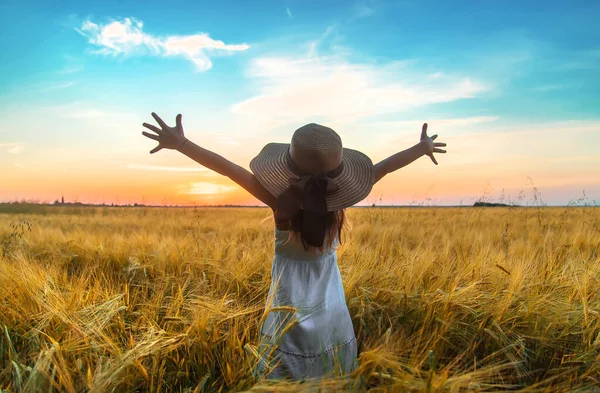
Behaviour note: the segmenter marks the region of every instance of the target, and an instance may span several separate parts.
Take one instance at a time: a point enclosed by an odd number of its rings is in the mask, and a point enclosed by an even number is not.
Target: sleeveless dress
[[[272,282],[266,303],[267,315],[262,325],[259,350],[262,354],[262,360],[256,370],[257,374],[268,379],[289,378],[295,380],[345,375],[349,373],[356,367],[357,345],[352,323],[347,306],[336,254],[337,238],[333,247],[324,247],[323,252],[305,251],[299,239],[288,240],[289,231],[275,228],[275,253],[272,264]]]

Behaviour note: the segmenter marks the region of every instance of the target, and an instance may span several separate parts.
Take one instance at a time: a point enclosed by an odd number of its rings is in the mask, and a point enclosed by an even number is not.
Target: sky
[[[215,174],[172,149],[149,154],[155,142],[141,135],[143,122],[153,123],[152,111],[174,126],[176,114],[182,113],[186,137],[244,167],[268,142],[289,142],[294,131],[310,121],[329,126],[341,136],[344,146],[364,152],[376,163],[418,143],[422,124],[427,121],[430,135],[439,134],[437,141],[447,143],[448,154],[437,154],[437,167],[427,156],[383,178],[361,204],[424,205],[468,205],[478,200],[527,204],[538,203],[564,205],[579,200],[600,204],[600,38],[598,1],[353,1],[135,1],[52,1],[0,0],[0,201],[75,201],[93,203],[184,205],[260,204],[228,178]]]

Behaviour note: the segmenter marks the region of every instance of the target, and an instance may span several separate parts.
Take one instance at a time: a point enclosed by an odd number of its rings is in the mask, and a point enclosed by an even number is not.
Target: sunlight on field
[[[273,222],[268,209],[212,209],[31,207],[23,211],[4,206],[0,222],[0,389],[16,392],[106,392],[110,391],[197,392],[268,390],[252,379],[252,370],[258,359],[253,355],[270,282],[270,264],[273,252]],[[330,390],[443,392],[509,390],[522,391],[558,391],[591,390],[600,380],[600,212],[598,208],[544,208],[370,208],[348,210],[352,228],[339,250],[339,264],[359,346],[359,369],[347,379],[321,382]],[[278,391],[305,390],[308,384],[280,384]]]

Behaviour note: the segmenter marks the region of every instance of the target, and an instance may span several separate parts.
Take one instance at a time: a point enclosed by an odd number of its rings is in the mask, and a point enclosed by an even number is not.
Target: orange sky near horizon
[[[524,191],[524,203],[532,200],[533,187],[537,187],[543,198],[550,204],[565,204],[582,196],[585,189],[589,198],[598,200],[598,187],[600,180],[596,165],[600,160],[592,145],[577,155],[548,156],[539,159],[539,151],[560,152],[594,135],[597,125],[584,123],[558,126],[542,126],[519,132],[510,131],[487,133],[458,133],[456,127],[430,123],[430,134],[439,133],[439,140],[448,143],[448,154],[438,156],[439,165],[435,167],[428,157],[422,157],[414,163],[387,176],[376,184],[371,195],[360,204],[433,204],[446,205],[471,204],[482,196],[499,201],[503,189],[506,203],[509,196],[514,203]],[[259,205],[258,201],[226,177],[211,172],[175,151],[162,151],[152,155],[147,153],[154,143],[132,133],[129,150],[121,154],[113,152],[104,155],[94,150],[70,155],[40,150],[40,154],[54,155],[49,159],[2,172],[1,201],[36,200],[40,202],[51,203],[63,196],[68,202],[165,205]],[[372,152],[371,157],[376,162],[398,151],[411,146],[418,137],[418,128],[411,124],[398,134],[387,139],[382,131],[373,140],[363,144],[367,153]],[[187,136],[192,140],[206,140],[205,146],[248,168],[247,163],[261,147],[262,140],[249,138],[234,145],[217,144],[214,138],[203,138],[199,133],[190,131]],[[543,148],[537,147],[536,142],[543,134],[544,142]],[[27,159],[24,151],[18,159]],[[35,149],[30,149],[28,154],[36,154]],[[578,137],[574,137],[573,130],[577,131]],[[349,142],[357,142],[350,137]]]

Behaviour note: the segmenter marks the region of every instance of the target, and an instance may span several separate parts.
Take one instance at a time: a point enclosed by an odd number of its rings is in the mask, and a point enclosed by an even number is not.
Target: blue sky
[[[0,151],[0,165],[5,166],[9,187],[0,197],[42,198],[46,191],[30,187],[23,191],[22,181],[56,176],[65,189],[75,188],[86,173],[97,175],[97,185],[88,187],[85,198],[113,199],[115,185],[107,181],[114,173],[155,166],[188,168],[193,164],[171,152],[149,157],[150,144],[139,135],[141,121],[150,121],[151,110],[169,119],[182,112],[189,138],[244,165],[269,141],[288,141],[294,129],[310,120],[333,126],[349,147],[364,149],[375,161],[418,142],[419,124],[428,121],[432,132],[449,142],[449,152],[435,169],[420,162],[381,184],[378,197],[395,204],[424,197],[430,191],[441,204],[475,197],[488,184],[517,191],[530,177],[538,181],[552,203],[565,203],[585,189],[600,200],[600,178],[589,169],[600,164],[595,146],[600,142],[600,28],[600,1],[555,1],[533,2],[501,1],[222,1],[218,2],[64,1],[4,1],[0,2],[0,46],[4,51],[0,65]],[[230,199],[253,203],[233,191],[233,187],[202,172],[203,179],[180,178],[171,184],[172,174],[157,169],[155,174],[167,185],[162,197],[157,190],[148,198],[184,201],[175,195],[198,195],[201,203],[222,200],[208,192],[180,192],[175,190],[231,190]],[[123,180],[124,193],[134,198],[150,185]],[[465,165],[478,168],[467,172]]]

